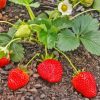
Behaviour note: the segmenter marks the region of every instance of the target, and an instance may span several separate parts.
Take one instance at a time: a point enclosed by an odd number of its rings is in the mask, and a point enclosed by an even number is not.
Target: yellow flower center
[[[64,12],[67,11],[68,7],[67,5],[63,4],[61,8],[63,12],[64,10]]]

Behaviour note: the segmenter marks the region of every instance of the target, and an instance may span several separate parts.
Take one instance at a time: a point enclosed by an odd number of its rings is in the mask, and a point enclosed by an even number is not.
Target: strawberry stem
[[[34,58],[40,55],[38,52],[36,55],[35,53],[35,57],[34,55],[25,66],[27,67],[32,61]]]
[[[56,50],[63,55],[70,64],[73,69],[75,72],[76,73],[78,73],[78,71],[70,59],[66,54],[59,50],[60,49],[55,48],[55,50]]]
[[[26,6],[26,10],[27,9],[30,16],[31,20],[34,20],[35,18],[35,16],[31,8],[29,7],[31,6]]]
[[[14,42],[18,40],[20,40],[20,38],[17,38],[13,39],[4,47],[7,48]]]
[[[73,9],[81,3],[81,1],[80,1],[76,3],[73,7]]]
[[[100,10],[100,9],[90,9],[85,11],[84,11],[75,15],[76,16],[71,17],[70,20],[72,20],[81,15],[88,12],[98,10],[96,11]]]
[[[45,45],[45,51],[46,57],[48,55],[47,48]]]
[[[0,23],[6,23],[16,28],[16,25],[13,24],[7,21],[0,21]]]

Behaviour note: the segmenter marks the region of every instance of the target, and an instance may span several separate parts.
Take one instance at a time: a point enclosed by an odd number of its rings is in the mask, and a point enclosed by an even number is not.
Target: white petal
[[[64,0],[63,3],[65,4],[69,4],[69,0]]]
[[[62,9],[61,8],[63,4],[63,2],[61,2],[60,4],[59,2],[58,9],[61,13],[62,11]]]

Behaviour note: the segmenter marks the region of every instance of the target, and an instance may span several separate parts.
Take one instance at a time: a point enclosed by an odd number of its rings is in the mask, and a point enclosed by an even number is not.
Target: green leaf
[[[79,39],[75,36],[76,35],[69,30],[67,29],[62,31],[61,30],[61,34],[60,32],[58,36],[57,46],[60,50],[65,51],[69,51],[77,49],[78,46],[79,48],[80,43]]]
[[[50,29],[52,25],[52,24],[51,20],[44,18],[38,18],[34,20],[34,23],[39,25],[42,24],[46,24],[44,25],[48,28],[46,29]]]
[[[40,3],[38,2],[33,3],[33,0],[9,0],[9,1],[14,3],[17,4],[25,6],[30,6],[36,8],[38,8],[40,5]]]
[[[52,21],[54,22],[52,22],[54,26],[58,27],[59,30],[70,27],[71,23],[71,21],[66,17],[60,17],[54,20]]]
[[[7,34],[8,33],[0,33],[0,46],[4,46],[8,44],[9,43],[11,39]]]
[[[96,9],[98,9],[100,12],[100,0],[94,0],[93,8]]]
[[[43,13],[38,14],[37,18],[39,19],[40,18],[46,18],[47,19],[48,18],[47,13],[46,15],[43,11]]]
[[[71,26],[69,29],[65,29],[60,32],[58,37],[57,46],[60,50],[65,51],[70,51],[75,49],[80,45],[80,41],[81,41],[87,50],[93,54],[100,55],[100,32],[98,32],[99,27],[98,22],[97,20],[92,18],[91,16],[87,15],[83,15],[78,17],[72,21]]]
[[[99,29],[99,25],[97,24],[99,24],[97,20],[98,19],[93,19],[91,16],[87,15],[83,15],[81,16],[80,16],[73,20],[72,25],[72,29],[75,34],[80,34],[78,35],[83,34],[84,34],[91,31],[95,31]]]
[[[15,34],[17,30],[16,28],[12,27],[10,28],[9,29],[9,30],[7,34],[11,37],[13,37]]]
[[[17,43],[12,43],[11,47],[10,45],[10,50],[12,50],[11,59],[12,61],[17,62],[21,61],[24,57],[24,49],[21,44]]]
[[[57,27],[53,26],[52,26],[50,30],[48,32],[47,45],[48,49],[50,49],[54,48],[56,43],[58,34],[57,35],[58,31]]]
[[[34,2],[36,3],[31,3],[30,6],[36,8],[37,8],[41,5],[40,4],[39,2]]]
[[[93,54],[100,55],[100,31],[92,31],[90,32],[86,34],[85,34],[80,38],[83,44],[88,51]]]
[[[58,10],[57,9],[55,10],[51,10],[53,11],[46,10],[45,12],[49,17],[51,19],[56,19],[61,16],[60,15],[60,14]]]
[[[44,30],[40,30],[42,31],[38,34],[38,37],[39,41],[45,45],[46,47],[47,45],[47,32],[44,31]]]
[[[50,29],[46,32],[42,30],[39,34],[38,38],[40,42],[42,42],[48,49],[52,49],[54,46],[55,48],[55,46],[57,39],[57,32],[58,32],[56,28],[57,27],[52,26],[51,29]]]
[[[33,1],[31,0],[9,0],[9,1],[14,3],[17,4],[24,5],[24,6],[28,5]]]

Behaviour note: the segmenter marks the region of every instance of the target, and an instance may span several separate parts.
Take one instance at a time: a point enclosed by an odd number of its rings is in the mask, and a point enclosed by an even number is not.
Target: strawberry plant
[[[36,8],[40,6],[40,3],[36,2],[34,1],[36,0],[8,0],[16,4],[18,4],[26,7],[31,18],[26,21],[20,20],[19,20],[14,24],[11,23],[6,21],[0,21],[2,23],[6,23],[12,26],[13,27],[10,27],[8,32],[4,33],[0,33],[0,67],[3,67],[11,62],[20,62],[24,57],[24,49],[21,43],[24,40],[32,43],[34,41],[43,46],[45,54],[41,54],[42,60],[42,62],[37,65],[37,71],[41,78],[51,83],[54,83],[59,82],[62,80],[63,70],[61,62],[57,59],[54,58],[56,58],[52,52],[48,53],[49,50],[55,50],[57,51],[64,56],[69,63],[70,65],[73,69],[73,76],[71,80],[71,83],[76,90],[84,96],[88,98],[96,97],[97,93],[96,82],[94,76],[91,72],[82,70],[77,68],[72,62],[70,59],[64,52],[77,50],[76,49],[81,45],[83,45],[88,52],[92,54],[100,56],[100,39],[99,41],[100,35],[99,24],[98,20],[93,18],[89,15],[88,14],[82,15],[82,14],[90,11],[97,10],[99,9],[98,4],[98,0],[92,1],[94,0],[70,0],[71,2],[67,0],[62,1],[58,0],[58,10],[56,9],[52,11],[45,11],[46,14],[42,13],[36,17],[31,8],[32,7]],[[38,54],[37,54],[25,65],[20,65],[20,64],[14,69],[13,69],[9,72],[8,81],[8,87],[13,90],[17,90],[21,88],[26,85],[29,81],[30,80],[30,76],[28,74],[28,70],[27,68],[31,62]],[[86,7],[90,7],[93,4],[94,9],[90,9],[80,13],[74,16],[71,16],[73,8],[74,8],[80,3]]]

